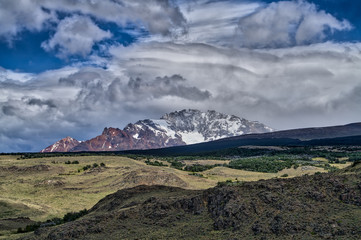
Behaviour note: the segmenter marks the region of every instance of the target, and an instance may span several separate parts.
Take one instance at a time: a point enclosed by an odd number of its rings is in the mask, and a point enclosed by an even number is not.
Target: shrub
[[[71,160],[70,162],[69,160],[64,163],[66,164],[79,164],[79,161],[76,160],[71,162]]]
[[[24,233],[34,231],[39,228],[42,227],[48,227],[58,225],[67,222],[73,221],[87,214],[88,213],[88,209],[84,209],[78,212],[72,212],[65,214],[63,218],[54,218],[50,220],[48,220],[44,222],[38,222],[34,224],[28,225],[23,229],[22,228],[18,228],[17,233]]]
[[[200,177],[204,178],[206,177],[202,174],[193,172],[194,173],[189,173],[189,175]]]
[[[147,160],[144,162],[148,165],[157,166],[166,166],[168,165],[161,163],[163,162],[155,161],[153,162],[149,160]]]
[[[227,180],[224,182],[218,182],[217,185],[218,187],[229,186],[239,186],[243,184],[242,182],[237,180],[238,181],[233,182],[232,180]]]
[[[171,167],[181,170],[183,170],[183,167],[186,165],[178,161],[174,160],[172,161],[171,162]]]
[[[91,168],[91,165],[87,165],[83,167],[84,172],[85,171]]]
[[[241,159],[233,160],[228,164],[230,168],[247,170],[250,171],[262,172],[271,173],[276,173],[282,170],[287,168],[291,168],[294,164],[294,160],[290,159],[280,160],[278,158],[272,157],[263,157],[265,158],[259,157],[261,158],[245,158]]]
[[[88,212],[88,210],[86,209],[84,209],[78,212],[72,212],[65,214],[63,218],[63,222],[68,222],[73,221],[87,214]]]
[[[201,165],[198,164],[194,165],[187,166],[183,169],[186,171],[197,172],[202,172],[209,169],[213,168],[217,165]]]
[[[34,224],[28,225],[23,229],[22,228],[18,228],[17,233],[24,233],[34,231],[40,227],[41,223],[39,222]]]

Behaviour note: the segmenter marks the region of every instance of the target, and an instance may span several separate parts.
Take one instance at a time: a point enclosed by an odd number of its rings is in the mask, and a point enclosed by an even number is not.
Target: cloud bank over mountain
[[[337,37],[358,27],[346,19],[335,16],[322,9],[315,3],[304,1],[247,2],[241,1],[170,1],[165,0],[139,1],[98,1],[94,0],[74,1],[22,1],[16,6],[9,0],[0,2],[0,33],[1,43],[9,47],[21,40],[22,32],[31,32],[34,36],[40,32],[49,31],[49,38],[38,43],[45,52],[70,63],[66,67],[46,70],[40,73],[30,73],[0,68],[0,151],[37,151],[68,134],[78,139],[86,139],[97,134],[106,126],[123,128],[127,123],[146,118],[158,118],[165,113],[186,108],[211,109],[259,121],[277,129],[311,126],[321,126],[360,121],[361,67],[361,44],[357,41],[339,41]],[[123,44],[122,36],[116,34],[119,27],[135,38],[128,44]],[[76,56],[82,57],[79,61],[70,61]]]

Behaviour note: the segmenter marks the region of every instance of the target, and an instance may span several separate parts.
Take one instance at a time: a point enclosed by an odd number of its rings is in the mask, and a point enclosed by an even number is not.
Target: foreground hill
[[[137,149],[151,149],[192,144],[211,141],[223,138],[253,133],[261,133],[273,131],[274,130],[258,122],[248,120],[232,115],[223,114],[215,111],[202,112],[198,110],[189,109],[170,113],[163,116],[159,120],[151,119],[147,119],[128,124],[123,130],[116,128],[105,128],[102,134],[92,139],[82,142],[78,142],[77,140],[67,137],[42,150],[41,152],[68,152],[91,151],[115,151]]]
[[[217,187],[206,190],[186,190],[174,187],[156,186],[139,186],[134,188],[121,190],[102,199],[84,216],[76,221],[49,228],[41,228],[23,239],[158,239],[310,239],[359,239],[361,232],[359,225],[361,218],[361,168],[359,163],[336,173],[318,174],[311,176],[304,176],[291,179],[280,179],[262,180],[257,182],[235,183],[225,183]]]

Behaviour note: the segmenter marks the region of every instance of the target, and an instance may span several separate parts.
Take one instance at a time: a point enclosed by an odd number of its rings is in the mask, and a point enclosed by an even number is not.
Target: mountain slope
[[[356,164],[349,168],[335,173],[308,175],[290,179],[281,179],[261,180],[257,182],[233,183],[226,183],[221,186],[202,191],[194,191],[171,187],[159,186],[139,186],[134,188],[121,190],[102,199],[90,210],[89,214],[73,222],[50,228],[41,228],[23,239],[142,239],[295,239],[359,239],[361,232],[359,225],[361,218],[361,176],[360,167]]]
[[[297,129],[257,134],[249,134],[221,139],[214,141],[207,142],[184,146],[178,146],[162,149],[154,149],[139,151],[134,150],[129,152],[130,153],[158,155],[188,155],[204,153],[250,145],[259,146],[319,146],[346,145],[350,146],[355,145],[359,145],[361,140],[361,123],[354,123],[345,125],[326,127]]]
[[[258,122],[251,121],[231,115],[224,114],[213,111],[202,112],[198,110],[193,110],[189,109],[166,114],[158,120],[150,119],[141,120],[133,124],[129,124],[122,130],[115,128],[105,128],[102,134],[92,139],[85,141],[67,149],[74,152],[81,151],[116,151],[138,149],[150,149],[184,145],[211,141],[228,137],[245,134],[270,132],[274,130]],[[57,148],[50,146],[41,152],[57,152]]]
[[[242,136],[236,136],[231,139],[240,139],[263,138],[289,138],[303,140],[323,139],[330,138],[346,137],[351,136],[356,136],[361,135],[361,122],[357,123],[353,123],[344,125],[324,127],[305,128],[297,129],[286,130],[274,132],[265,133],[261,135],[251,135],[253,134]]]

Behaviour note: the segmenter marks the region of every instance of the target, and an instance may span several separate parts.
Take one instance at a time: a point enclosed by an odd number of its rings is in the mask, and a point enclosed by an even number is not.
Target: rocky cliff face
[[[259,133],[272,132],[272,129],[258,122],[251,121],[232,115],[223,114],[215,111],[202,112],[198,110],[193,110],[189,109],[166,114],[158,120],[150,119],[141,120],[133,124],[129,124],[122,130],[115,128],[105,128],[102,134],[94,138],[67,148],[67,151],[115,151],[137,149],[147,149],[160,148],[198,143],[203,142],[211,141],[223,138],[252,133]],[[63,149],[58,150],[53,144],[41,152],[52,152],[63,151]]]

